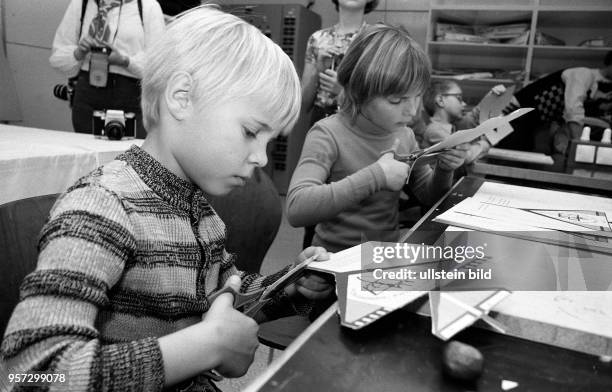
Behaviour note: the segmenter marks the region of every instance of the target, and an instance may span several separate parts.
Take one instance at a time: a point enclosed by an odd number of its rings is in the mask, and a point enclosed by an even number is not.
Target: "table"
[[[522,181],[527,185],[533,184],[536,186],[543,183],[552,184],[560,188],[579,190],[591,193],[593,192],[603,194],[612,192],[612,181],[609,176],[583,176],[566,173],[565,160],[559,156],[553,156],[554,164],[538,162],[527,160],[522,161],[509,159],[498,154],[493,154],[490,156],[485,156],[475,161],[467,167],[468,174],[501,180]],[[520,157],[521,154],[528,154],[523,152],[517,152],[516,155]],[[495,149],[499,151],[511,152],[511,150],[507,150]]]
[[[0,205],[12,201],[36,196],[59,193],[63,192],[78,179],[97,167],[114,159],[114,157],[126,150],[133,144],[141,145],[143,140],[128,140],[114,141],[97,139],[91,135],[78,133],[56,131],[0,124]]]
[[[470,327],[453,338],[479,348],[485,357],[484,374],[473,384],[463,384],[447,378],[441,372],[441,354],[444,343],[431,334],[429,318],[415,313],[424,303],[413,303],[408,307],[393,313],[365,328],[355,331],[340,327],[335,306],[329,309],[314,322],[246,391],[356,391],[501,391],[501,384],[505,380],[519,383],[515,391],[572,391],[577,390],[612,391],[612,362],[606,358],[474,327]],[[432,221],[432,217],[475,192],[484,180],[467,176],[461,181],[417,223],[418,231],[412,230],[405,236],[412,243],[433,243],[446,226]]]

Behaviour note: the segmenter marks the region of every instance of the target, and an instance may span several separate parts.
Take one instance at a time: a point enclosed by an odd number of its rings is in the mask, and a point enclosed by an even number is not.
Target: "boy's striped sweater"
[[[14,312],[7,328],[1,350],[7,371],[42,370],[67,374],[72,390],[161,390],[163,383],[163,364],[157,338],[198,322],[209,307],[207,296],[222,286],[228,277],[238,273],[233,264],[233,256],[225,251],[226,227],[205,199],[200,189],[174,175],[143,150],[134,146],[115,160],[78,181],[57,201],[41,234],[37,270],[26,277],[21,287],[21,300]],[[267,278],[254,274],[242,274],[242,291],[248,292],[269,284],[286,271],[289,267]],[[279,297],[273,304],[265,308],[259,320],[297,313],[296,307]]]

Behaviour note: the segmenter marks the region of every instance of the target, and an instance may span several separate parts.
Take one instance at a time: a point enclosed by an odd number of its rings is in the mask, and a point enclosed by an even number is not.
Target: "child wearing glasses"
[[[406,154],[418,149],[414,134],[408,125],[416,114],[420,99],[430,80],[430,65],[426,54],[404,29],[381,24],[364,28],[350,45],[338,70],[338,81],[342,87],[339,112],[316,123],[307,134],[300,160],[293,175],[287,198],[288,217],[292,226],[316,225],[313,245],[324,246],[329,251],[338,251],[362,243],[364,234],[375,232],[395,232],[398,227],[398,202],[400,191],[407,185],[424,204],[432,204],[450,188],[453,177],[453,170],[463,164],[466,146],[459,146],[440,155],[434,170],[428,164],[414,167],[406,184],[410,168],[407,164],[394,159],[393,153],[381,153],[392,148],[399,154]]]
[[[239,272],[234,265],[234,256],[225,251],[226,227],[204,195],[221,196],[244,184],[256,168],[267,164],[266,145],[270,140],[292,128],[298,116],[301,102],[299,80],[289,56],[255,27],[237,17],[205,6],[188,11],[169,24],[166,33],[147,50],[142,83],[142,105],[147,136],[141,148],[134,146],[109,163],[82,178],[58,199],[42,232],[37,268],[21,284],[21,301],[13,312],[1,346],[0,380],[7,380],[6,372],[23,373],[38,371],[64,375],[63,382],[52,385],[51,390],[106,391],[160,391],[166,388],[185,391],[216,391],[212,369],[229,378],[243,375],[251,364],[257,343],[257,322],[295,313],[309,306],[311,300],[328,297],[333,287],[323,279],[309,274],[284,289],[252,319],[232,307],[232,293],[221,294],[214,301],[209,297],[224,286],[248,294],[273,283],[286,269],[269,277]],[[323,249],[311,247],[302,252],[301,259],[317,254],[323,259],[328,258]]]
[[[479,124],[479,118],[480,110],[478,106],[465,114],[465,104],[461,88],[455,81],[447,80],[431,82],[423,97],[423,106],[430,117],[430,121],[422,133],[416,135],[420,148],[426,148],[441,141],[457,130],[473,128]],[[468,164],[487,152],[492,145],[483,137],[472,142],[466,156],[465,163]],[[488,94],[502,95],[506,90],[504,85],[495,85]]]

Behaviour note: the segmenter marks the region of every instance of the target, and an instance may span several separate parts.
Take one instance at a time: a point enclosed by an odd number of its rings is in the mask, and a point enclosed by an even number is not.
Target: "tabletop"
[[[102,164],[109,162],[132,145],[141,145],[142,140],[127,140],[113,141],[95,138],[93,135],[40,129],[0,124],[0,204],[31,197],[63,192],[79,178],[85,175]]]
[[[503,386],[519,391],[572,391],[576,390],[605,391],[612,390],[612,364],[609,357],[590,354],[514,336],[500,334],[480,327],[470,327],[452,338],[477,347],[485,357],[484,373],[476,382],[466,384],[447,378],[442,371],[442,350],[445,343],[432,335],[430,318],[416,313],[425,304],[415,302],[358,331],[340,327],[336,304],[322,315],[271,364],[270,368],[250,385],[245,391],[310,391],[314,390],[339,391],[501,391]],[[434,216],[476,192],[483,182],[482,178],[466,177],[430,210],[404,238],[413,243],[433,243],[447,227],[432,220]],[[568,342],[583,332],[564,335],[565,330],[560,330],[555,338]],[[593,344],[608,344],[597,339]],[[537,323],[531,323],[530,327],[537,327]]]

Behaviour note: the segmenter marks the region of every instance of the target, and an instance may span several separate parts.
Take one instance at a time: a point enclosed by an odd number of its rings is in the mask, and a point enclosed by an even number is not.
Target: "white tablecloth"
[[[0,124],[0,204],[29,197],[63,192],[78,179],[99,166],[112,160],[119,154],[134,144],[141,145],[143,140],[131,140],[113,141],[97,139],[91,135],[31,128]]]

